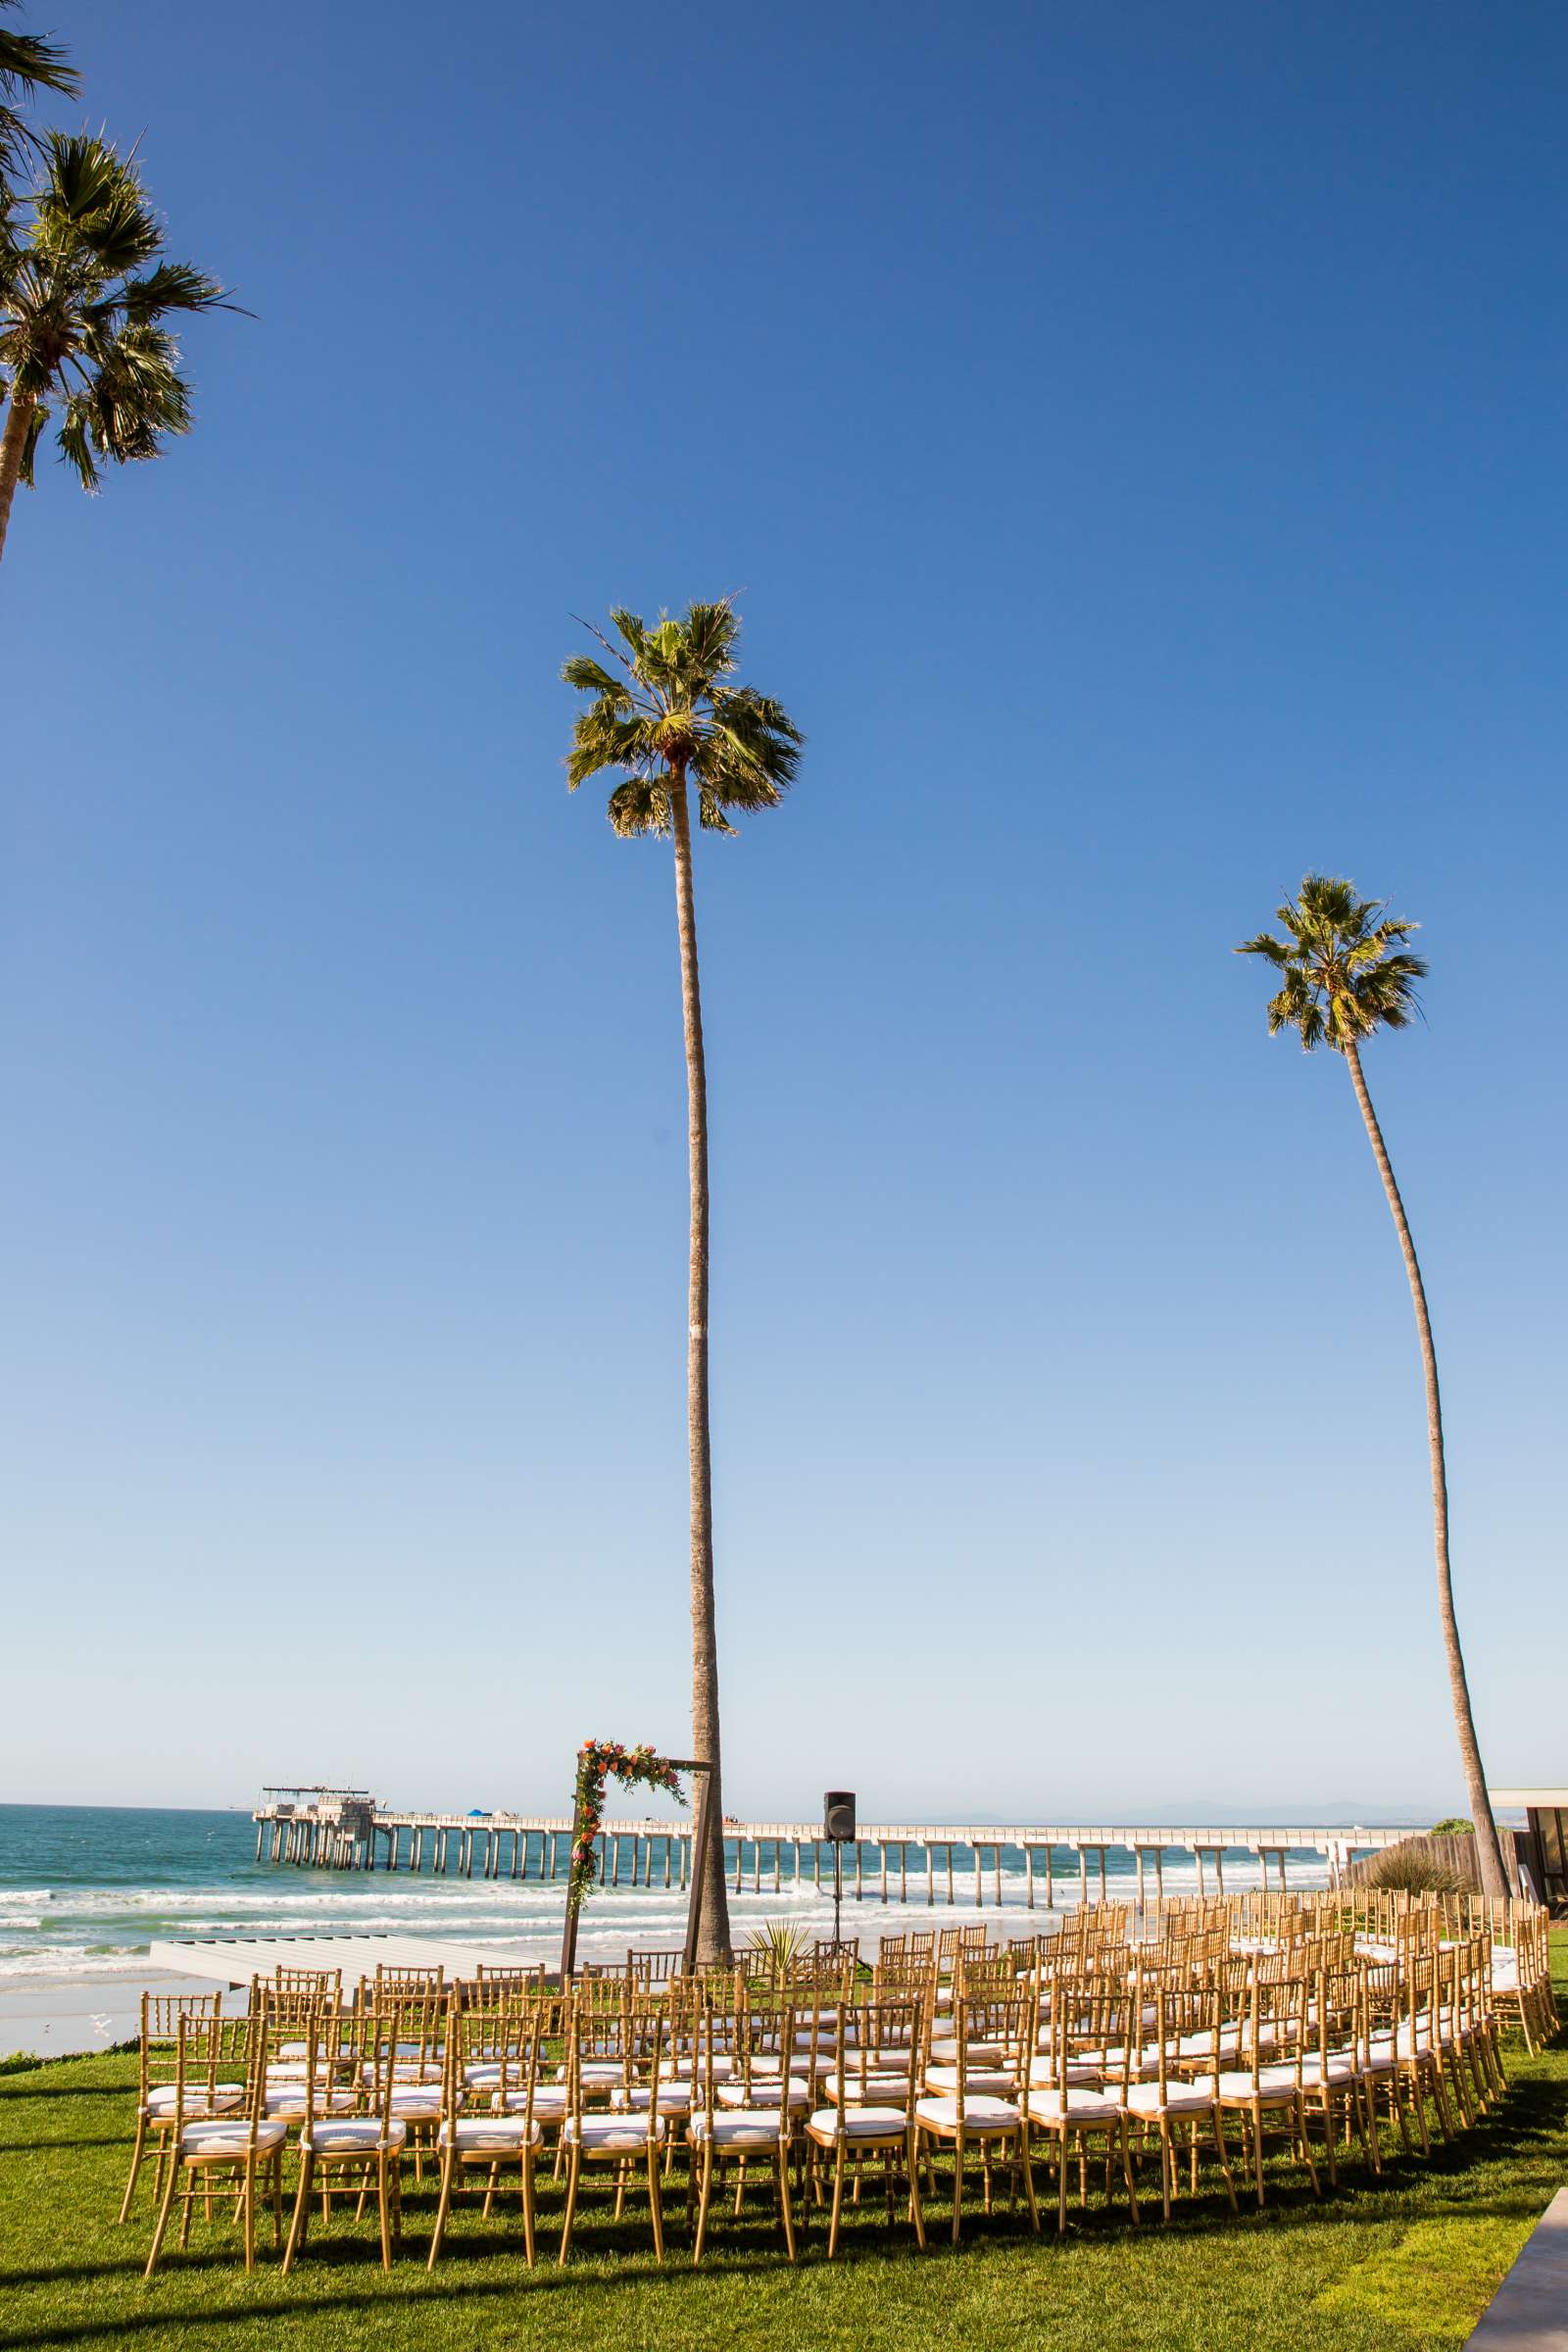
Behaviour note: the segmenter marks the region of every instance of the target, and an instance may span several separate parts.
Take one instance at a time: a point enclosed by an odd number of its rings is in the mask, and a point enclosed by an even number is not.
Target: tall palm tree
[[[74,96],[80,84],[64,49],[39,36],[16,32],[0,26],[0,209],[5,204],[4,191],[36,139],[19,111],[19,102],[45,90]],[[21,0],[0,0],[0,10],[13,11]]]
[[[1425,1382],[1440,1613],[1455,1720],[1484,1892],[1505,1895],[1507,1880],[1485,1779],[1454,1609],[1449,1557],[1448,1502],[1441,1400],[1436,1355],[1423,1279],[1404,1207],[1361,1066],[1360,1045],[1381,1029],[1402,1029],[1417,1008],[1416,985],[1428,966],[1404,946],[1416,924],[1388,916],[1386,903],[1363,902],[1346,880],[1308,873],[1296,900],[1277,908],[1286,938],[1260,933],[1236,951],[1264,957],[1280,978],[1267,1009],[1269,1033],[1293,1029],[1308,1054],[1324,1044],[1345,1057],[1398,1238],[1414,1308]]]
[[[89,493],[97,488],[103,459],[122,463],[158,457],[165,436],[188,431],[192,418],[189,389],[179,370],[179,346],[165,322],[172,316],[226,307],[220,285],[189,265],[165,261],[163,226],[148,205],[135,165],[99,138],[51,132],[44,137],[41,176],[21,210],[9,205],[0,217],[0,384],[9,402],[0,446],[0,554],[18,482],[32,483],[35,449],[53,403],[59,406],[58,445]]]
[[[567,769],[569,790],[606,769],[620,774],[608,802],[611,824],[622,836],[660,835],[672,838],[688,1095],[690,1210],[688,1373],[693,1752],[709,1769],[699,1958],[726,1959],[730,1940],[723,1864],[719,1705],[715,1628],[709,1398],[709,1169],[707,1094],[694,894],[689,786],[694,783],[703,829],[732,834],[726,814],[773,808],[796,774],[802,737],[781,705],[751,687],[733,684],[739,625],[729,603],[692,604],[682,621],[662,614],[655,627],[623,609],[611,613],[618,644],[595,628],[591,631],[617,666],[612,671],[588,654],[567,660],[561,676],[590,700],[576,717]]]

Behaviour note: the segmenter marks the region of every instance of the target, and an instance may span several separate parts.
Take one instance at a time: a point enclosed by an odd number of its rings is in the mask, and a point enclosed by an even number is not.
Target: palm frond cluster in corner
[[[124,463],[157,457],[165,436],[188,431],[193,416],[171,318],[229,306],[219,283],[189,265],[163,260],[164,227],[147,200],[136,167],[100,137],[52,131],[44,136],[39,181],[24,205],[11,204],[0,223],[0,386],[26,424],[20,478],[30,483],[38,441],[55,408],[60,451],[89,492],[97,488],[103,462]]]

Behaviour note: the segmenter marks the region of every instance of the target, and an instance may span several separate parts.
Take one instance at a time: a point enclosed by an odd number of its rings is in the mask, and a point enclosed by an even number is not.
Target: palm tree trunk
[[[710,1207],[706,1077],[694,899],[691,830],[684,764],[672,767],[669,792],[674,848],[684,1035],[688,1086],[690,1224],[689,1256],[688,1408],[690,1498],[690,1587],[692,1629],[692,1721],[694,1757],[709,1764],[706,1850],[696,1861],[703,1874],[698,1963],[729,1960],[730,1936],[723,1856],[723,1818],[713,1566],[709,1392],[709,1241]]]
[[[1483,1891],[1490,1896],[1506,1896],[1509,1885],[1487,1789],[1454,1609],[1449,1559],[1447,1489],[1440,1390],[1435,1350],[1423,1280],[1403,1205],[1353,1041],[1344,1049],[1371,1146],[1399,1239],[1416,1318],[1425,1380],[1440,1611],[1455,1722],[1474,1831]]]
[[[0,437],[0,556],[3,556],[11,510],[20,476],[35,404],[32,400],[13,396],[11,401],[3,433]]]

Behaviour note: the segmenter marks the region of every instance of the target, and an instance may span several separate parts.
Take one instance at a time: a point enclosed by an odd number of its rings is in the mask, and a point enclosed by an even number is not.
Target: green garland
[[[577,1910],[595,1884],[597,1870],[596,1841],[601,1830],[607,1775],[612,1775],[624,1787],[639,1785],[660,1788],[685,1804],[678,1767],[644,1743],[628,1749],[622,1742],[591,1740],[584,1740],[578,1752],[574,1797],[574,1831],[567,1894],[569,1909]]]

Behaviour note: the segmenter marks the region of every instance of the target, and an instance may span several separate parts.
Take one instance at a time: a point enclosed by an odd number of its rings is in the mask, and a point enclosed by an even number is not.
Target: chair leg
[[[652,2229],[657,2263],[662,2267],[664,2260],[664,2250],[660,2165],[661,2153],[657,2141],[650,2140],[647,2152],[648,2188]]]
[[[580,2147],[574,2140],[568,2156],[566,2197],[559,2258],[559,2267],[564,2267],[568,2256],[574,2214],[580,2165]]]
[[[139,2112],[130,2169],[118,2218],[119,2224],[123,2225],[128,2216],[135,2186],[145,2148],[148,2126],[146,2111]]]
[[[954,2150],[954,2200],[951,2232],[952,2241],[956,2244],[959,2241],[965,2152],[964,2134],[960,2127],[955,2135]]]
[[[710,2192],[713,2158],[713,2144],[710,2134],[704,2138],[701,2180],[697,2221],[694,2241],[693,2267],[700,2265],[704,2248]]]
[[[243,2183],[243,2231],[244,2265],[247,2274],[255,2271],[255,2150],[252,2146],[247,2151],[244,2167]]]
[[[833,2193],[829,2227],[828,2257],[831,2261],[838,2254],[846,2156],[846,2142],[841,2131],[836,2139]]]
[[[301,2150],[299,2161],[299,2174],[294,2211],[281,2268],[284,2276],[288,2275],[292,2268],[303,2237],[314,2166],[314,2153],[308,2147]]]
[[[533,2150],[524,2148],[522,2159],[521,2183],[522,2218],[526,2265],[531,2271],[535,2262],[535,2190]]]
[[[796,2247],[788,2171],[788,2153],[781,2142],[777,2156],[777,2168],[782,2221],[788,2261],[793,2265],[796,2260]]]
[[[439,2252],[448,2215],[456,2166],[456,2149],[450,2145],[442,2151],[442,2168],[438,2203],[427,2260],[427,2271],[433,2270]]]
[[[1038,2235],[1040,2229],[1040,2220],[1033,2174],[1033,2156],[1029,2126],[1026,2119],[1021,2125],[1017,2145],[1022,2171],[1027,2205],[1033,2232]]]
[[[909,2205],[918,2247],[923,2251],[926,2244],[918,2166],[918,2148],[915,2134],[911,2129],[907,2144],[906,2155],[910,2194]],[[1030,2180],[1031,2204],[1033,2204],[1033,2184]],[[1035,2213],[1035,2224],[1038,2230],[1038,2212]]]
[[[153,2238],[143,2278],[150,2278],[153,2275],[167,2228],[177,2183],[179,2168],[172,2156],[169,2164],[163,2198],[158,2212]]]
[[[379,2232],[383,2271],[391,2272],[392,2259],[387,2154],[382,2148],[377,2153],[377,2171],[376,2180]]]

